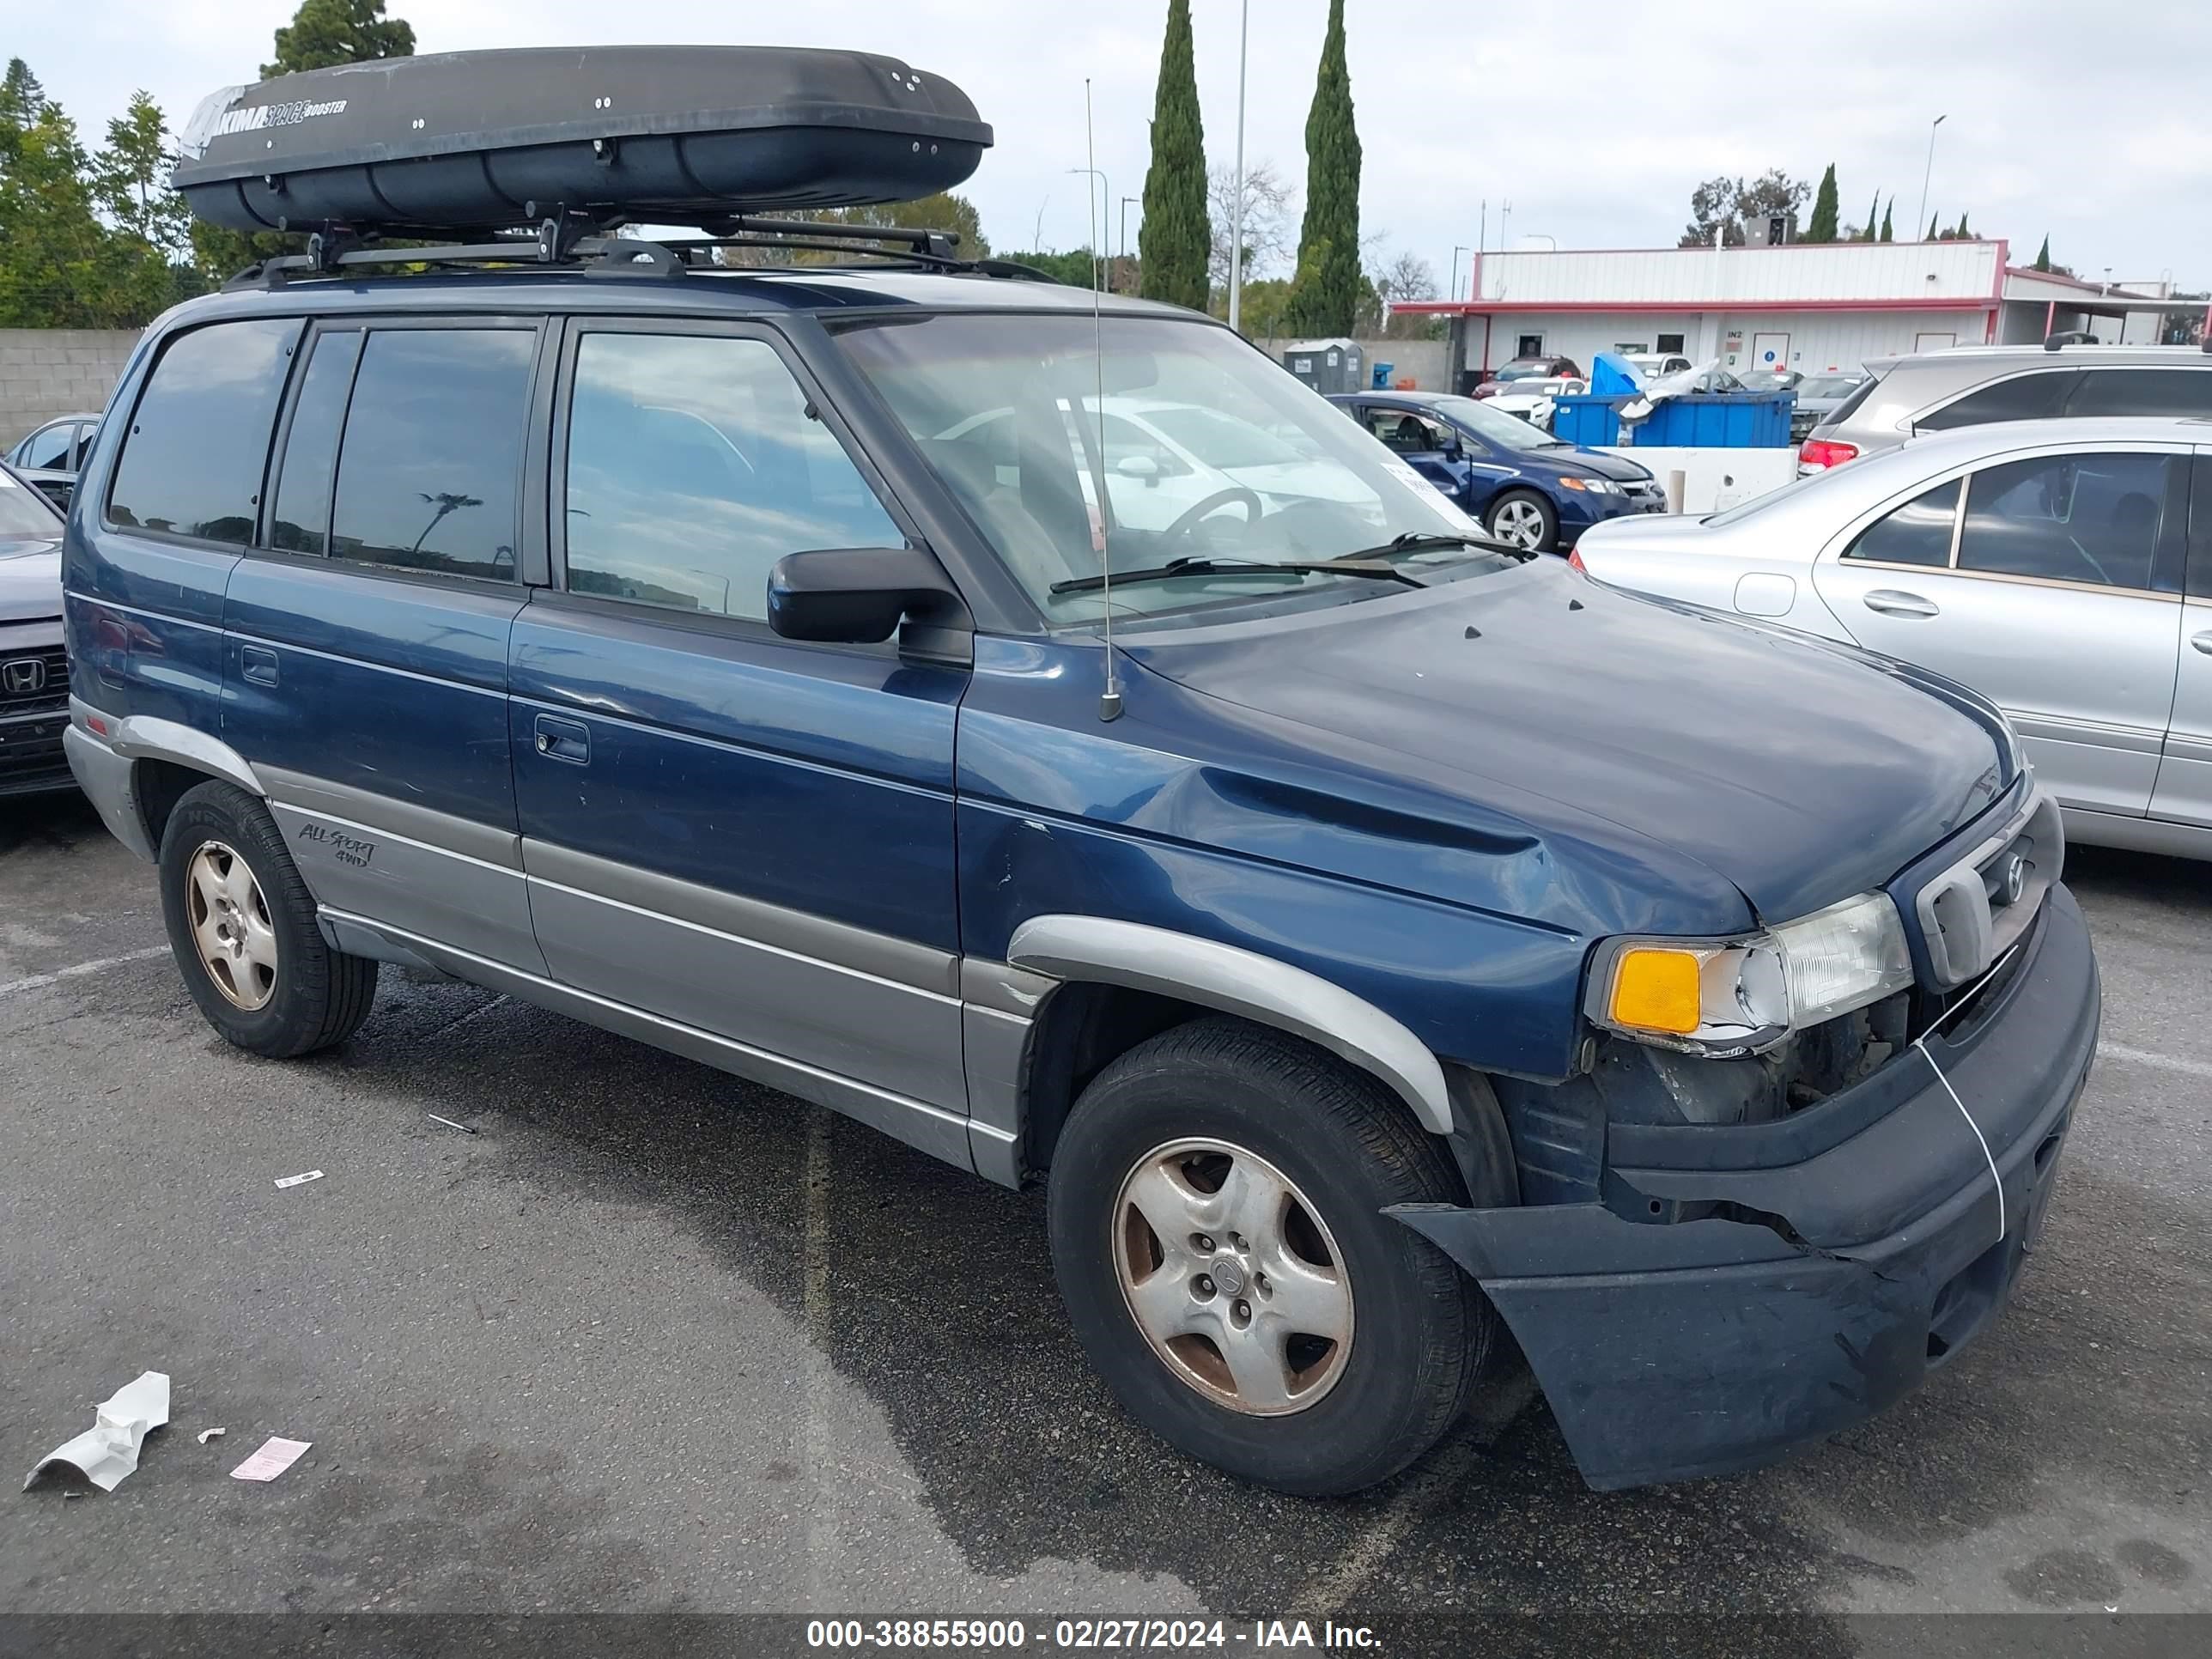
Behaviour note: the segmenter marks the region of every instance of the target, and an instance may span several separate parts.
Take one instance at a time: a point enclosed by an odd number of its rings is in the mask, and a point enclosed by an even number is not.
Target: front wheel
[[[1559,530],[1557,514],[1551,504],[1534,494],[1518,490],[1507,492],[1492,503],[1486,514],[1486,526],[1492,536],[1511,546],[1531,551],[1550,551],[1557,548]]]
[[[378,963],[331,949],[317,926],[315,904],[264,803],[231,784],[211,781],[191,789],[178,801],[165,826],[158,860],[162,908],[173,956],[197,1005],[218,1032],[236,1046],[272,1058],[292,1058],[342,1042],[361,1025],[374,1002]]]
[[[1151,1430],[1186,1452],[1261,1485],[1312,1497],[1355,1492],[1399,1472],[1431,1446],[1456,1417],[1494,1339],[1497,1318],[1476,1287],[1426,1241],[1381,1211],[1394,1203],[1465,1202],[1444,1151],[1375,1079],[1298,1041],[1232,1019],[1206,1019],[1164,1033],[1116,1060],[1086,1088],[1054,1152],[1048,1221],[1057,1277],[1079,1340],[1121,1403]]]

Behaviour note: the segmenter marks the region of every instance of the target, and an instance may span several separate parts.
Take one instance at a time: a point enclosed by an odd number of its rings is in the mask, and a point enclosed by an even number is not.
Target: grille
[[[29,651],[10,652],[0,647],[0,714],[13,715],[67,709],[69,691],[68,668],[64,648],[57,646]],[[36,665],[36,672],[27,672],[26,665]],[[26,686],[26,679],[36,682]]]

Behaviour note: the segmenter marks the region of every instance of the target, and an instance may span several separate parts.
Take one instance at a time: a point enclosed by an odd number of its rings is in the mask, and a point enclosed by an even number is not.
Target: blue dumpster
[[[1391,385],[1391,378],[1395,372],[1395,362],[1379,362],[1371,364],[1371,390],[1389,390]]]
[[[1662,400],[1634,433],[1632,442],[1638,446],[1696,447],[1788,447],[1795,393],[1784,392],[1753,395],[1692,394]],[[1619,410],[1631,398],[1583,395],[1556,397],[1551,429],[1554,436],[1569,443],[1595,447],[1616,446],[1621,442]]]

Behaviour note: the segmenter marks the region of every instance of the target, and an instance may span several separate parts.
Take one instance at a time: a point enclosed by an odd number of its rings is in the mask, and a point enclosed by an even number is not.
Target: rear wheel
[[[1548,501],[1531,492],[1516,490],[1501,495],[1489,507],[1485,523],[1492,536],[1511,546],[1534,551],[1550,551],[1557,547],[1559,526],[1556,512]]]
[[[1430,1448],[1455,1418],[1495,1337],[1496,1320],[1485,1298],[1443,1255],[1382,1210],[1393,1203],[1465,1202],[1444,1150],[1376,1080],[1297,1040],[1232,1019],[1207,1019],[1159,1035],[1115,1061],[1085,1090],[1054,1152],[1049,1223],[1057,1276],[1079,1340],[1119,1400],[1146,1425],[1186,1452],[1259,1483],[1305,1496],[1352,1492],[1397,1473]]]
[[[331,950],[317,927],[315,905],[264,805],[228,782],[210,781],[190,789],[176,804],[164,827],[159,864],[164,918],[175,960],[197,1004],[216,1030],[236,1046],[273,1058],[295,1057],[342,1042],[362,1024],[374,1001],[378,963]]]

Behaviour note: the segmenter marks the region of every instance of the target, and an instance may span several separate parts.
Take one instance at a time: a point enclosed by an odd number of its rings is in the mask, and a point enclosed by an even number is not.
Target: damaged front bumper
[[[2063,1141],[2094,1052],[2101,1000],[2087,929],[2070,892],[2054,886],[2009,973],[1979,994],[1957,1022],[1893,1059],[1864,1081],[1790,1117],[1753,1126],[1611,1126],[1605,1151],[1615,1202],[1480,1209],[1403,1206],[1390,1212],[1431,1239],[1480,1282],[1523,1348],[1585,1480],[1600,1490],[1727,1473],[1756,1466],[1880,1413],[1958,1352],[2004,1301],[2048,1210]]]

